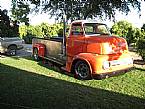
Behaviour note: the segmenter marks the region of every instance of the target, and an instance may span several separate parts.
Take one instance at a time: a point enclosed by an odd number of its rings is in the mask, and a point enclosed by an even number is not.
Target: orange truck
[[[105,24],[101,23],[97,23],[96,21],[80,20],[76,20],[71,23],[68,36],[58,37],[54,37],[46,39],[38,38],[34,38],[32,42],[33,46],[33,56],[35,60],[37,60],[41,58],[46,59],[52,62],[54,62],[61,65],[63,69],[69,73],[73,73],[80,79],[85,79],[96,78],[101,79],[117,75],[121,73],[127,72],[129,70],[133,67],[133,60],[130,55],[129,52],[127,43],[125,39],[120,37],[114,36],[113,37],[109,31],[109,30]]]

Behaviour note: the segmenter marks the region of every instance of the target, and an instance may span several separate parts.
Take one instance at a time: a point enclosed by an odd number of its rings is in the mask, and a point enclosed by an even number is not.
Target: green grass
[[[118,76],[102,80],[84,80],[86,81],[76,79],[73,77],[60,72],[58,72],[44,65],[40,62],[38,63],[34,61],[29,57],[23,58],[19,58],[15,57],[15,58],[8,57],[6,58],[0,58],[0,109],[58,109],[138,109],[145,109],[145,69],[136,69],[129,72],[123,75]]]

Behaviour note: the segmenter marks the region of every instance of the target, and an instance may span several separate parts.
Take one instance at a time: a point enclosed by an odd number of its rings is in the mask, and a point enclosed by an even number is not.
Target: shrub
[[[32,44],[32,39],[35,37],[32,35],[28,35],[24,37],[23,38],[26,44]]]
[[[138,53],[142,58],[145,62],[145,39],[139,39],[136,46],[137,46],[137,51]]]

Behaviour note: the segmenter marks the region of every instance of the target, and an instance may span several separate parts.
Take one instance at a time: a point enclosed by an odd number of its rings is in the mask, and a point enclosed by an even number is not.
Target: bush
[[[28,35],[24,37],[23,38],[26,44],[32,44],[32,39],[35,37],[31,35]]]
[[[137,46],[137,51],[138,53],[142,58],[145,62],[145,39],[139,39],[136,46]]]

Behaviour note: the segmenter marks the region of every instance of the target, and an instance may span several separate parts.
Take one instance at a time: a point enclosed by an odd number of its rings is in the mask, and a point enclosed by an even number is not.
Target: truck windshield
[[[88,35],[94,35],[98,34],[105,35],[111,35],[110,32],[105,24],[95,23],[85,23],[84,26],[85,34]]]

